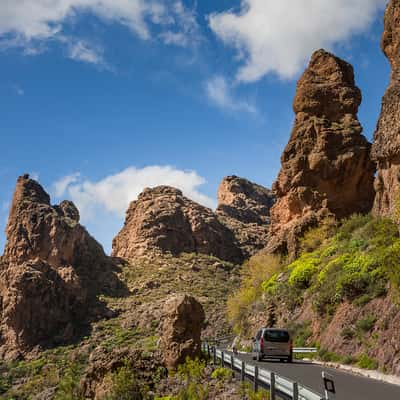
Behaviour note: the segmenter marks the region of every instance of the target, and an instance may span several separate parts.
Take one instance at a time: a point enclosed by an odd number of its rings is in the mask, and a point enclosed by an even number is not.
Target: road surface
[[[379,381],[330,368],[323,367],[319,365],[304,361],[296,360],[291,364],[270,360],[259,362],[253,361],[251,354],[239,354],[235,356],[250,364],[257,365],[261,368],[277,373],[277,374],[302,384],[317,392],[323,394],[322,371],[326,371],[334,377],[337,394],[336,395],[336,400],[400,400],[400,386],[384,383]]]

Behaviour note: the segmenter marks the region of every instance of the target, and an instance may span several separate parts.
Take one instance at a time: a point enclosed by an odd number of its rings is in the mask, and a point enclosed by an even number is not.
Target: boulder
[[[219,187],[218,194],[218,206],[216,212],[221,222],[229,228],[234,234],[237,242],[242,250],[243,254],[247,258],[254,254],[266,246],[268,238],[270,219],[270,209],[274,203],[274,196],[271,190],[242,178],[235,176],[228,176],[223,179]]]
[[[127,210],[125,223],[123,228],[113,241],[113,256],[129,259],[142,256],[151,251],[169,252],[176,256],[183,252],[190,253],[200,253],[214,256],[224,260],[236,262],[241,262],[243,258],[241,250],[235,243],[235,238],[231,231],[222,224],[211,210],[192,201],[185,197],[180,190],[166,186],[161,186],[150,189],[145,189],[139,196],[137,200],[132,202]]]
[[[201,355],[201,333],[205,319],[205,314],[202,305],[193,297],[186,295],[174,295],[167,300],[163,309],[163,316],[164,320],[162,325],[160,347],[166,367],[170,369],[174,369],[180,364],[184,363],[187,357],[194,358]]]
[[[400,75],[400,3],[396,0],[391,0],[388,5],[385,13],[384,30],[381,43],[382,50],[390,62],[392,71],[390,82],[382,101],[382,106],[380,118],[374,136],[374,140],[372,148],[372,158],[377,164],[377,175],[374,183],[376,194],[374,205],[374,213],[378,215],[391,217],[395,213],[397,214],[396,206],[400,198],[399,188],[400,184]]]
[[[299,240],[306,230],[328,216],[343,218],[355,213],[365,213],[371,211],[374,195],[373,184],[375,168],[370,158],[370,144],[362,134],[362,128],[357,117],[357,111],[361,101],[361,92],[355,84],[353,69],[350,64],[323,50],[319,50],[313,54],[308,67],[298,82],[296,95],[294,101],[295,121],[291,136],[281,158],[281,169],[273,188],[277,200],[271,211],[270,241],[267,246],[267,251],[284,253],[294,257],[298,253]]]

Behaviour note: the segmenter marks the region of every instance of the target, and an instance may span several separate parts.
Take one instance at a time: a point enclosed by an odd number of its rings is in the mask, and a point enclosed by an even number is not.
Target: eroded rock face
[[[52,206],[48,195],[38,183],[24,175],[18,179],[6,230],[7,238],[0,276],[0,312],[1,316],[0,331],[1,335],[0,352],[3,356],[11,358],[19,354],[23,354],[37,345],[53,344],[71,339],[75,333],[74,325],[77,321],[81,323],[100,308],[95,296],[101,292],[109,292],[119,289],[119,282],[112,271],[113,265],[100,246],[79,223],[79,213],[72,202],[64,201],[58,206]]]
[[[166,301],[163,311],[164,321],[162,326],[160,347],[166,367],[170,369],[174,369],[180,364],[185,362],[186,357],[194,358],[201,356],[201,333],[205,319],[205,314],[202,305],[193,297],[185,295],[174,295]]]
[[[374,137],[374,141],[372,149],[372,156],[378,167],[378,173],[375,181],[376,199],[375,197],[374,210],[375,214],[385,216],[392,216],[395,208],[396,202],[399,198],[400,176],[400,66],[400,3],[396,0],[392,0],[387,7],[385,15],[385,27],[381,44],[383,51],[389,60],[392,68],[391,78],[389,86],[382,100],[382,108],[380,117]]]
[[[137,200],[132,202],[127,211],[125,224],[123,228],[113,241],[113,255],[119,257],[130,259],[140,256],[151,250],[158,250],[162,252],[169,252],[175,255],[185,252],[193,252],[212,255],[224,260],[239,262],[243,259],[241,251],[235,244],[235,240],[231,231],[219,222],[216,216],[211,210],[196,203],[183,196],[180,190],[165,185],[151,189],[145,189],[139,196]]]
[[[218,192],[218,206],[216,213],[223,224],[227,226],[234,234],[246,259],[267,245],[270,220],[270,209],[274,203],[274,196],[271,190],[251,182],[245,179],[234,176],[227,176],[221,183]]]
[[[271,210],[271,238],[267,247],[267,251],[286,253],[295,256],[298,250],[298,240],[308,228],[314,225],[327,216],[346,217],[354,213],[364,213],[370,211],[374,196],[373,183],[375,166],[370,159],[370,143],[361,135],[362,129],[356,114],[361,101],[361,92],[355,85],[353,69],[350,64],[323,50],[319,50],[313,54],[309,65],[298,83],[293,107],[296,114],[294,126],[289,142],[281,158],[282,167],[273,189],[277,197],[276,203]]]

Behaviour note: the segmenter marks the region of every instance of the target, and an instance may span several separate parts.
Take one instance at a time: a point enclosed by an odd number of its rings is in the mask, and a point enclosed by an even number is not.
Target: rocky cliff
[[[216,216],[211,210],[196,203],[183,196],[181,191],[171,187],[162,186],[150,189],[145,189],[139,196],[137,200],[132,202],[127,210],[125,225],[113,241],[113,255],[121,258],[132,259],[153,250],[179,255],[181,253],[198,253],[212,255],[221,259],[235,262],[239,262],[244,258],[240,249],[236,244],[233,233],[218,220]]]
[[[76,322],[82,323],[89,316],[100,312],[100,306],[94,298],[100,291],[109,292],[119,288],[119,283],[112,271],[113,266],[101,247],[79,223],[79,213],[73,203],[66,201],[56,206],[51,206],[49,196],[37,182],[24,175],[19,178],[16,186],[6,230],[7,238],[0,275],[1,350],[3,355],[12,358],[40,344],[48,345],[68,340],[74,336]]]
[[[274,197],[271,190],[251,182],[246,179],[233,176],[228,176],[223,179],[219,187],[218,194],[218,205],[216,213],[223,224],[227,226],[234,234],[237,242],[241,248],[246,258],[254,254],[266,246],[268,238],[270,219],[270,210],[274,203]]]
[[[385,15],[385,27],[381,44],[383,51],[390,62],[392,69],[391,77],[389,86],[383,98],[381,114],[374,137],[374,141],[372,149],[372,156],[378,167],[378,172],[375,183],[376,196],[374,206],[374,211],[377,215],[392,216],[395,208],[396,202],[399,198],[400,166],[400,121],[399,117],[400,113],[400,3],[396,0],[392,0],[387,7]]]
[[[361,92],[355,84],[352,65],[323,50],[319,50],[313,54],[308,67],[298,82],[294,103],[295,121],[291,136],[281,158],[281,170],[273,188],[278,200],[271,210],[271,239],[267,247],[267,251],[293,254],[297,253],[298,239],[310,227],[328,215],[332,215],[338,218],[346,217],[354,213],[365,213],[371,209],[374,195],[373,185],[374,173],[374,165],[370,160],[370,144],[361,134],[362,128],[357,118],[357,113],[361,100]]]

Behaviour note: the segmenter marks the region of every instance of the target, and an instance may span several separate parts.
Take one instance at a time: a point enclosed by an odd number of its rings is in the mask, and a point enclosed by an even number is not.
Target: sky
[[[292,106],[297,81],[315,50],[325,48],[353,64],[357,83],[364,95],[359,115],[366,137],[371,140],[380,111],[381,99],[389,80],[389,66],[379,47],[386,0],[129,0],[0,0],[0,209],[0,248],[5,244],[4,230],[17,177],[26,172],[39,181],[50,194],[54,205],[65,199],[72,199],[80,210],[82,222],[109,253],[112,239],[121,228],[128,205],[144,188],[165,184],[181,188],[188,197],[211,208],[215,208],[218,185],[225,175],[238,175],[270,188],[279,171],[281,154],[289,138],[294,117]]]

